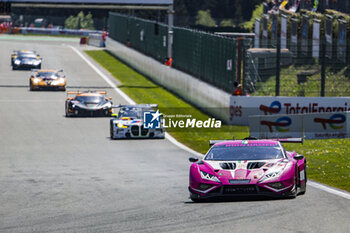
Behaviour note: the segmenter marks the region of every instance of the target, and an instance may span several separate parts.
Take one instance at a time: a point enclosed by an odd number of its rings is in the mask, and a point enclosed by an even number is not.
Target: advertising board
[[[350,124],[347,120],[350,115],[350,112],[339,112],[335,113],[326,113],[308,114],[286,115],[273,115],[267,116],[263,115],[257,116],[250,116],[249,121],[250,135],[259,138],[279,138],[302,137],[305,139],[317,139],[340,138],[350,137]]]
[[[231,96],[230,99],[229,123],[235,125],[248,125],[248,117],[255,115],[288,115],[299,114],[322,113],[332,113],[350,111],[350,97],[271,97]]]
[[[348,111],[347,113],[341,112],[336,113],[332,113],[314,114],[307,114],[303,116],[304,131],[304,135],[306,139],[315,139],[336,138],[344,138],[349,136],[350,130],[347,126],[347,119],[350,114]]]
[[[284,115],[266,116],[263,115],[259,116],[249,116],[249,122],[250,136],[261,138],[291,138],[295,137],[297,138],[303,136],[303,126],[302,115]]]

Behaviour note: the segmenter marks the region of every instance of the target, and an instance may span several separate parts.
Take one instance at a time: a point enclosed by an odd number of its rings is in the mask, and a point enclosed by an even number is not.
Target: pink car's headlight
[[[201,178],[207,180],[216,182],[221,183],[219,179],[215,176],[200,170]]]
[[[260,182],[261,182],[268,179],[273,178],[279,177],[282,173],[282,171],[273,171],[275,172],[271,172],[264,175],[259,181]]]

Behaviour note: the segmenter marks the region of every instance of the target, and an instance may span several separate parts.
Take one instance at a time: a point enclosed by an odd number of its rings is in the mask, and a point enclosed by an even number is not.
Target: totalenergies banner
[[[250,136],[261,138],[284,138],[303,137],[303,126],[302,115],[284,115],[268,116],[263,115],[259,116],[249,116],[249,122]]]
[[[343,138],[350,137],[350,124],[347,120],[350,115],[350,112],[343,112],[339,113],[328,113],[306,114],[290,115],[268,116],[263,115],[261,116],[250,116],[249,119],[250,135],[259,138],[278,138],[301,137],[308,139]]]
[[[336,138],[341,138],[350,137],[350,122],[347,120],[350,116],[350,112],[339,112],[335,113],[311,114],[307,114],[303,116],[304,133],[305,139],[315,139]]]
[[[334,113],[350,111],[350,97],[257,97],[235,96],[231,96],[230,101],[229,123],[235,125],[248,125],[248,117],[255,115],[287,115],[300,114],[323,113]]]

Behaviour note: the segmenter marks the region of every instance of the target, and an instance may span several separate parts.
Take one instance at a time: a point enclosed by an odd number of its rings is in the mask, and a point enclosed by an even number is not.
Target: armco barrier
[[[90,33],[88,39],[88,45],[99,47],[104,47],[104,44],[103,35],[99,33]]]
[[[250,135],[259,138],[278,138],[299,137],[303,137],[306,139],[316,139],[339,138],[343,138],[350,137],[350,121],[348,120],[350,116],[350,112],[337,112],[335,113],[300,114],[296,115],[272,115],[268,116],[264,115],[254,116],[249,116],[249,121]]]
[[[118,58],[129,65],[136,70],[167,89],[173,92],[194,105],[202,109],[212,116],[225,122],[229,122],[229,111],[230,95],[223,91],[191,76],[185,73],[172,68],[170,68],[162,64],[157,61],[119,43],[108,37],[106,41],[106,46],[108,50]]]

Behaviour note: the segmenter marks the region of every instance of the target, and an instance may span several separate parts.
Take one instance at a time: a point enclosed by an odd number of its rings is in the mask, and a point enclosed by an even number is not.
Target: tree
[[[216,26],[216,22],[215,21],[211,16],[210,10],[205,10],[207,11],[201,10],[199,10],[197,14],[196,20],[195,24],[200,25],[212,27]]]
[[[239,25],[245,21],[249,21],[252,15],[253,10],[255,9],[257,5],[261,4],[264,0],[194,0],[174,0],[175,14],[176,14],[175,19],[177,23],[177,16],[184,18],[186,19],[181,21],[184,25],[188,26],[194,23],[198,24],[199,11],[205,11],[210,10],[210,18],[215,21],[225,25],[230,24],[229,19],[233,20],[234,24]],[[205,14],[204,18],[208,16]],[[196,18],[196,20],[193,19]]]
[[[85,29],[94,30],[94,23],[92,15],[90,12],[85,16],[83,11],[80,11],[77,15],[76,17],[72,16],[72,15],[68,17],[65,21],[65,28],[70,29]]]
[[[80,21],[81,27],[81,28],[85,29],[94,30],[94,28],[93,23],[94,23],[92,18],[92,14],[90,12]]]
[[[71,15],[71,16],[68,17],[65,21],[65,28],[70,29],[78,29],[78,23],[79,25],[78,18]]]

